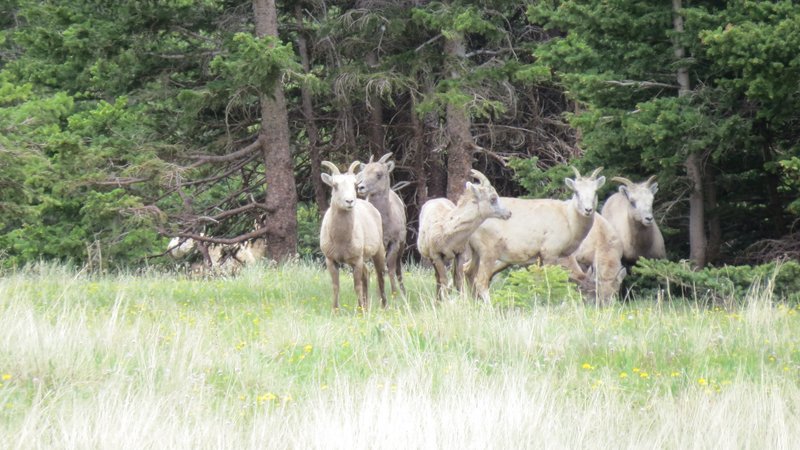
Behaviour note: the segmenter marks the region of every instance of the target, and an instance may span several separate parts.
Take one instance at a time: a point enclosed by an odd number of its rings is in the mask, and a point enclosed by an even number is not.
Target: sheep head
[[[326,173],[321,174],[321,178],[324,183],[331,187],[332,191],[331,198],[331,205],[336,208],[348,211],[352,210],[355,206],[357,197],[356,192],[356,186],[360,177],[354,174],[354,170],[361,164],[357,161],[352,163],[347,172],[342,174],[334,164],[328,161],[322,161],[321,166],[326,167],[331,171],[331,175]]]
[[[639,183],[635,183],[626,178],[620,177],[613,177],[612,181],[620,182],[619,191],[628,201],[628,210],[629,216],[635,221],[645,226],[649,226],[654,223],[653,208],[654,195],[658,190],[658,183],[654,181],[656,176],[652,176],[644,182]]]
[[[459,202],[468,201],[478,208],[479,216],[487,218],[496,218],[506,220],[511,217],[511,211],[505,208],[501,205],[499,197],[496,191],[486,176],[477,170],[471,169],[471,176],[478,181],[478,185],[470,182],[466,182],[466,188]]]
[[[605,176],[596,177],[602,169],[602,167],[595,169],[590,176],[586,177],[582,176],[576,167],[572,166],[575,175],[575,179],[565,178],[565,183],[569,189],[573,191],[572,201],[578,213],[586,217],[592,217],[597,206],[597,195],[596,191],[605,183]]]
[[[387,153],[381,157],[378,161],[374,161],[372,156],[368,163],[362,166],[360,174],[363,177],[357,185],[358,195],[366,196],[382,192],[388,192],[390,188],[390,173],[395,169],[395,162],[388,160],[393,153]]]

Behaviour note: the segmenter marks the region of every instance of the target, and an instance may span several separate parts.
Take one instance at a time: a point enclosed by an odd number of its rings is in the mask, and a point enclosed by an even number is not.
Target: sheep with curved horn
[[[331,276],[333,288],[333,307],[336,311],[339,306],[339,264],[347,264],[353,267],[354,285],[361,311],[366,311],[368,304],[369,271],[365,263],[366,258],[372,260],[376,271],[379,291],[383,307],[387,306],[383,274],[386,263],[380,212],[368,202],[357,198],[356,187],[361,178],[353,172],[361,163],[357,161],[351,164],[347,172],[342,174],[334,164],[324,160],[321,165],[329,169],[331,174],[323,173],[321,177],[324,183],[331,187],[331,198],[330,205],[323,218],[320,231],[320,246],[325,257],[327,269]]]
[[[467,249],[467,243],[472,233],[488,218],[494,218],[500,221],[506,220],[511,216],[511,212],[504,208],[495,190],[486,176],[473,168],[471,176],[480,182],[476,185],[470,182],[466,182],[466,188],[456,204],[446,198],[438,198],[427,201],[421,209],[419,221],[418,248],[422,256],[428,258],[433,263],[436,275],[438,299],[443,299],[445,294],[444,290],[447,283],[446,265],[452,262],[454,283],[459,291],[463,290],[463,274],[464,256]]]
[[[359,174],[361,178],[357,186],[358,193],[366,198],[379,212],[381,216],[383,231],[383,238],[392,293],[397,294],[398,288],[404,292],[402,266],[402,257],[406,244],[407,224],[405,204],[398,194],[391,189],[390,182],[390,175],[395,167],[395,162],[389,159],[393,153],[386,153],[375,163],[372,156],[367,164],[363,165]]]
[[[468,241],[473,255],[466,273],[476,295],[489,302],[488,287],[494,275],[512,265],[527,265],[541,261],[546,264],[563,263],[563,259],[572,254],[588,234],[593,224],[597,202],[596,190],[605,183],[605,177],[598,175],[602,168],[595,169],[590,176],[584,178],[576,168],[572,167],[576,179],[565,178],[565,184],[573,193],[570,200],[501,198],[502,203],[513,213],[509,220],[487,219],[472,235]]]
[[[613,177],[612,181],[621,183],[617,192],[608,198],[601,211],[601,215],[613,226],[623,245],[623,262],[628,265],[633,265],[639,257],[655,259],[667,258],[663,237],[653,215],[653,206],[654,196],[658,189],[658,183],[654,181],[656,176],[651,176],[645,182],[637,183],[623,177]]]

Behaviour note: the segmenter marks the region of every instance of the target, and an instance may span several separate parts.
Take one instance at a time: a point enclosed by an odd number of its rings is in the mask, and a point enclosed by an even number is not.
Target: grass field
[[[679,301],[643,299],[604,309],[571,303],[518,309],[490,307],[464,300],[433,303],[433,274],[415,267],[406,274],[408,298],[390,300],[390,307],[358,314],[350,276],[342,277],[343,308],[337,315],[330,312],[330,282],[322,267],[299,263],[275,268],[252,268],[232,279],[192,280],[169,273],[91,277],[57,266],[42,266],[0,278],[0,448],[154,449],[175,448],[507,449],[512,448],[793,448],[800,439],[800,309],[772,300],[769,289],[755,288],[739,309],[729,310]]]

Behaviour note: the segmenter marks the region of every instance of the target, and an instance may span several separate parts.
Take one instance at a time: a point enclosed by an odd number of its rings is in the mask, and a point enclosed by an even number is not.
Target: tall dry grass
[[[125,275],[92,278],[58,266],[42,266],[0,278],[0,448],[345,448],[792,448],[800,437],[798,378],[800,374],[800,322],[797,308],[774,302],[767,288],[754,290],[740,309],[728,310],[678,302],[655,302],[646,298],[602,310],[573,303],[520,310],[494,308],[461,300],[433,302],[433,274],[414,267],[406,277],[409,299],[394,299],[389,310],[372,309],[363,315],[354,312],[355,294],[343,288],[343,311],[331,314],[329,280],[321,268],[308,264],[250,269],[235,279],[193,280],[166,274]]]

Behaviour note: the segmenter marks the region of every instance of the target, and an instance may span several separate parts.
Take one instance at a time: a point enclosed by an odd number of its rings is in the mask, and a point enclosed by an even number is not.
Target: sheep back
[[[445,234],[444,225],[449,214],[455,209],[456,205],[448,199],[444,198],[438,198],[427,201],[421,209],[419,217],[419,232],[417,240],[418,250],[422,256],[431,259],[435,253],[440,252],[442,237]]]
[[[546,263],[556,263],[558,258],[572,254],[590,230],[592,222],[580,217],[567,202],[553,199],[524,199],[504,197],[500,199],[506,208],[513,212],[509,220],[488,219],[477,229],[470,239],[470,247],[479,248],[487,244],[494,247],[492,253],[497,254],[497,259],[509,264],[530,264],[540,258]]]

